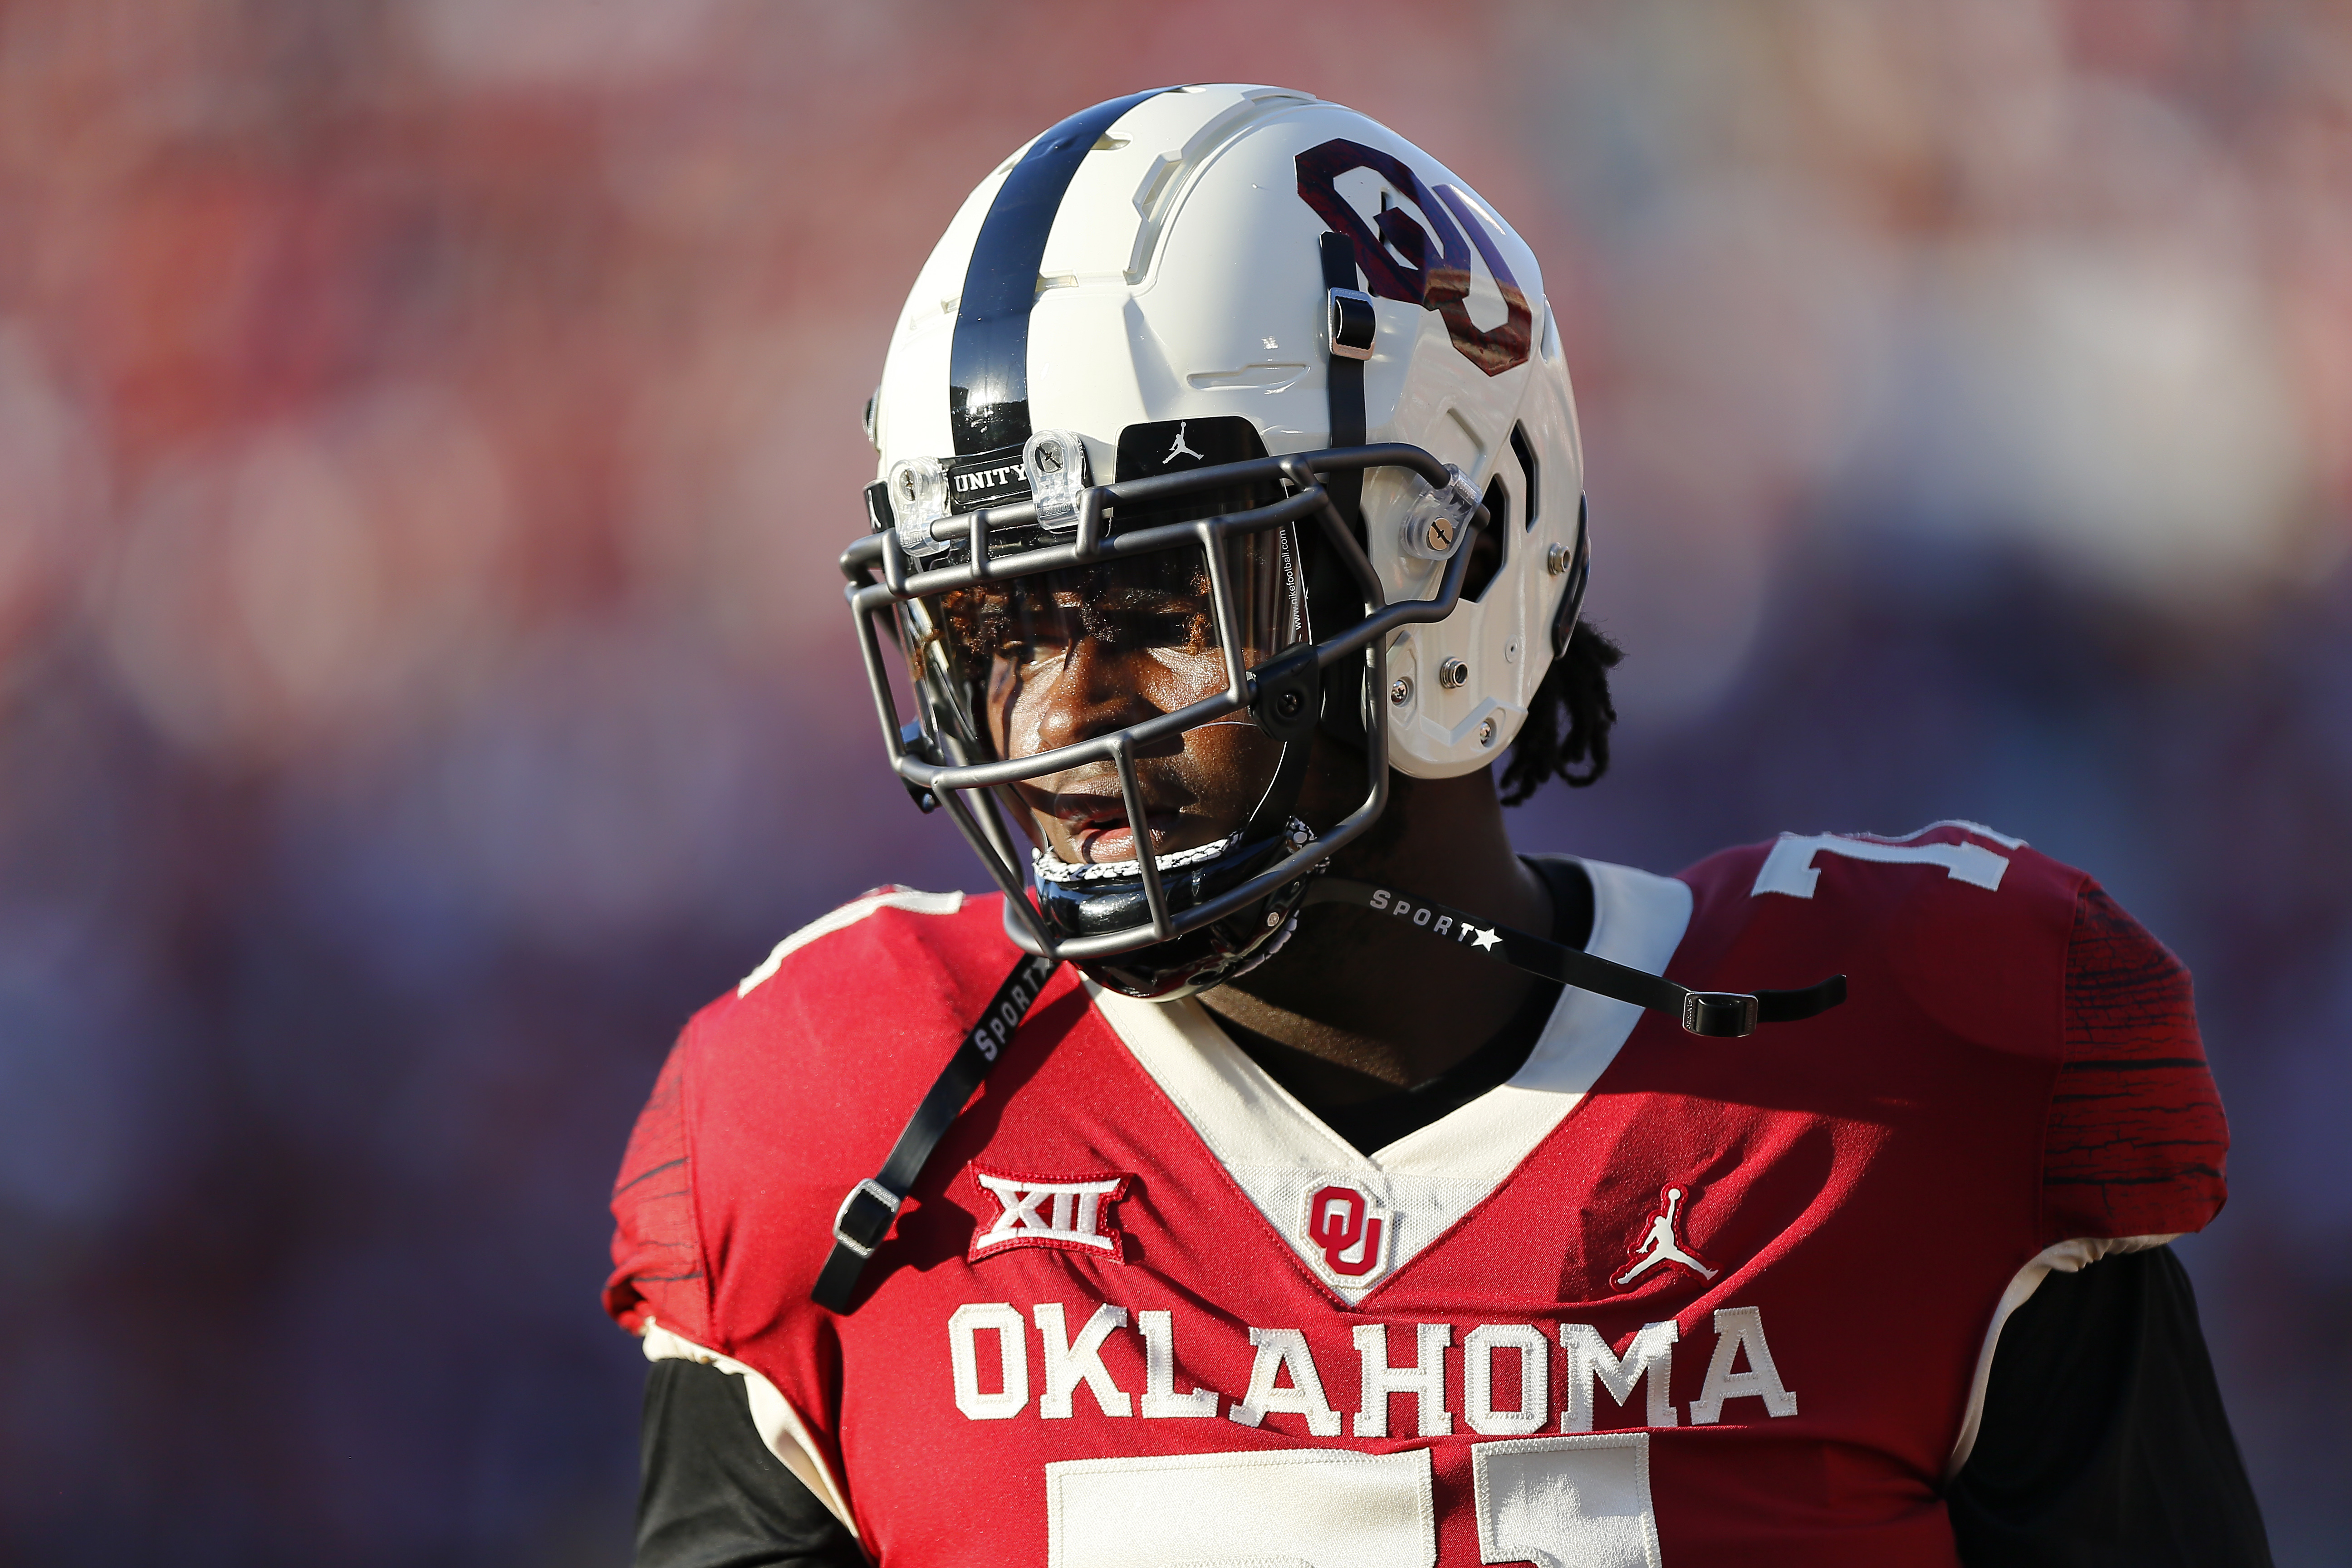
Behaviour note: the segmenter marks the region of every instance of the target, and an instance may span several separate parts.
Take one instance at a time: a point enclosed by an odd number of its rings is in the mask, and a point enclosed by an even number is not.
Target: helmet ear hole
[[[1482,500],[1490,518],[1487,526],[1474,536],[1468,547],[1470,553],[1461,596],[1465,602],[1479,602],[1500,571],[1508,549],[1509,496],[1499,478],[1489,482]]]

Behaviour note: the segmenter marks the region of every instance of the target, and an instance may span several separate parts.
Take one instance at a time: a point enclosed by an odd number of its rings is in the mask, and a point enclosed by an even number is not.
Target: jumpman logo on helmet
[[[1186,421],[1180,421],[1178,433],[1170,451],[1162,460],[1162,467],[1173,461],[1180,456],[1188,456],[1205,461],[1206,455],[1189,447],[1185,437]]]
[[[1706,1280],[1713,1280],[1720,1271],[1708,1267],[1677,1240],[1678,1209],[1685,1194],[1683,1188],[1670,1185],[1663,1191],[1663,1207],[1651,1220],[1648,1230],[1629,1260],[1632,1265],[1612,1282],[1622,1289],[1653,1268],[1671,1264],[1684,1266]]]

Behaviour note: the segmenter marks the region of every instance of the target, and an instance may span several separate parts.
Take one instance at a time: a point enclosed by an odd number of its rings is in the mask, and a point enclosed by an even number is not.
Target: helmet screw
[[[1283,917],[1279,911],[1269,910],[1266,917],[1266,925],[1268,929],[1272,929],[1279,925]]]
[[[1046,473],[1058,473],[1062,468],[1062,455],[1058,444],[1048,442],[1037,447],[1034,456],[1038,467]]]
[[[1571,551],[1568,545],[1561,543],[1553,543],[1547,550],[1545,558],[1547,572],[1552,575],[1561,575],[1568,570],[1571,558]]]
[[[1494,721],[1490,718],[1482,721],[1477,731],[1478,743],[1483,747],[1492,745],[1496,732]]]
[[[1463,686],[1469,678],[1469,669],[1465,663],[1458,658],[1449,658],[1440,666],[1439,679],[1441,687],[1447,689],[1454,689]]]
[[[1296,718],[1304,707],[1304,696],[1297,690],[1287,690],[1279,694],[1276,700],[1276,706],[1280,716],[1286,719]]]
[[[1402,706],[1409,702],[1412,695],[1412,682],[1409,677],[1399,676],[1391,681],[1389,690],[1389,699],[1392,705]]]
[[[1426,544],[1432,551],[1443,552],[1452,546],[1454,540],[1454,530],[1450,520],[1440,516],[1431,521],[1426,531]]]

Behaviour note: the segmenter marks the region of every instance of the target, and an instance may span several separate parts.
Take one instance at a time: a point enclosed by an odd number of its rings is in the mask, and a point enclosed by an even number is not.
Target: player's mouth
[[[1136,836],[1122,800],[1116,796],[1064,794],[1055,795],[1051,812],[1059,820],[1071,852],[1067,857],[1078,863],[1097,864],[1137,858]],[[1181,813],[1172,809],[1151,809],[1147,802],[1145,826],[1153,855],[1168,853],[1181,825]]]

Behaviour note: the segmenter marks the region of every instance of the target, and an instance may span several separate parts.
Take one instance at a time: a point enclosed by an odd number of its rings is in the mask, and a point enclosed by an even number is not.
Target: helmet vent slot
[[[1465,601],[1478,602],[1497,576],[1509,551],[1508,537],[1509,495],[1499,478],[1490,481],[1482,500],[1489,515],[1489,525],[1474,535],[1468,546],[1470,555],[1461,595]]]
[[[1525,478],[1523,530],[1531,531],[1538,521],[1540,498],[1538,462],[1523,426],[1515,423],[1510,435],[1510,445]]]

